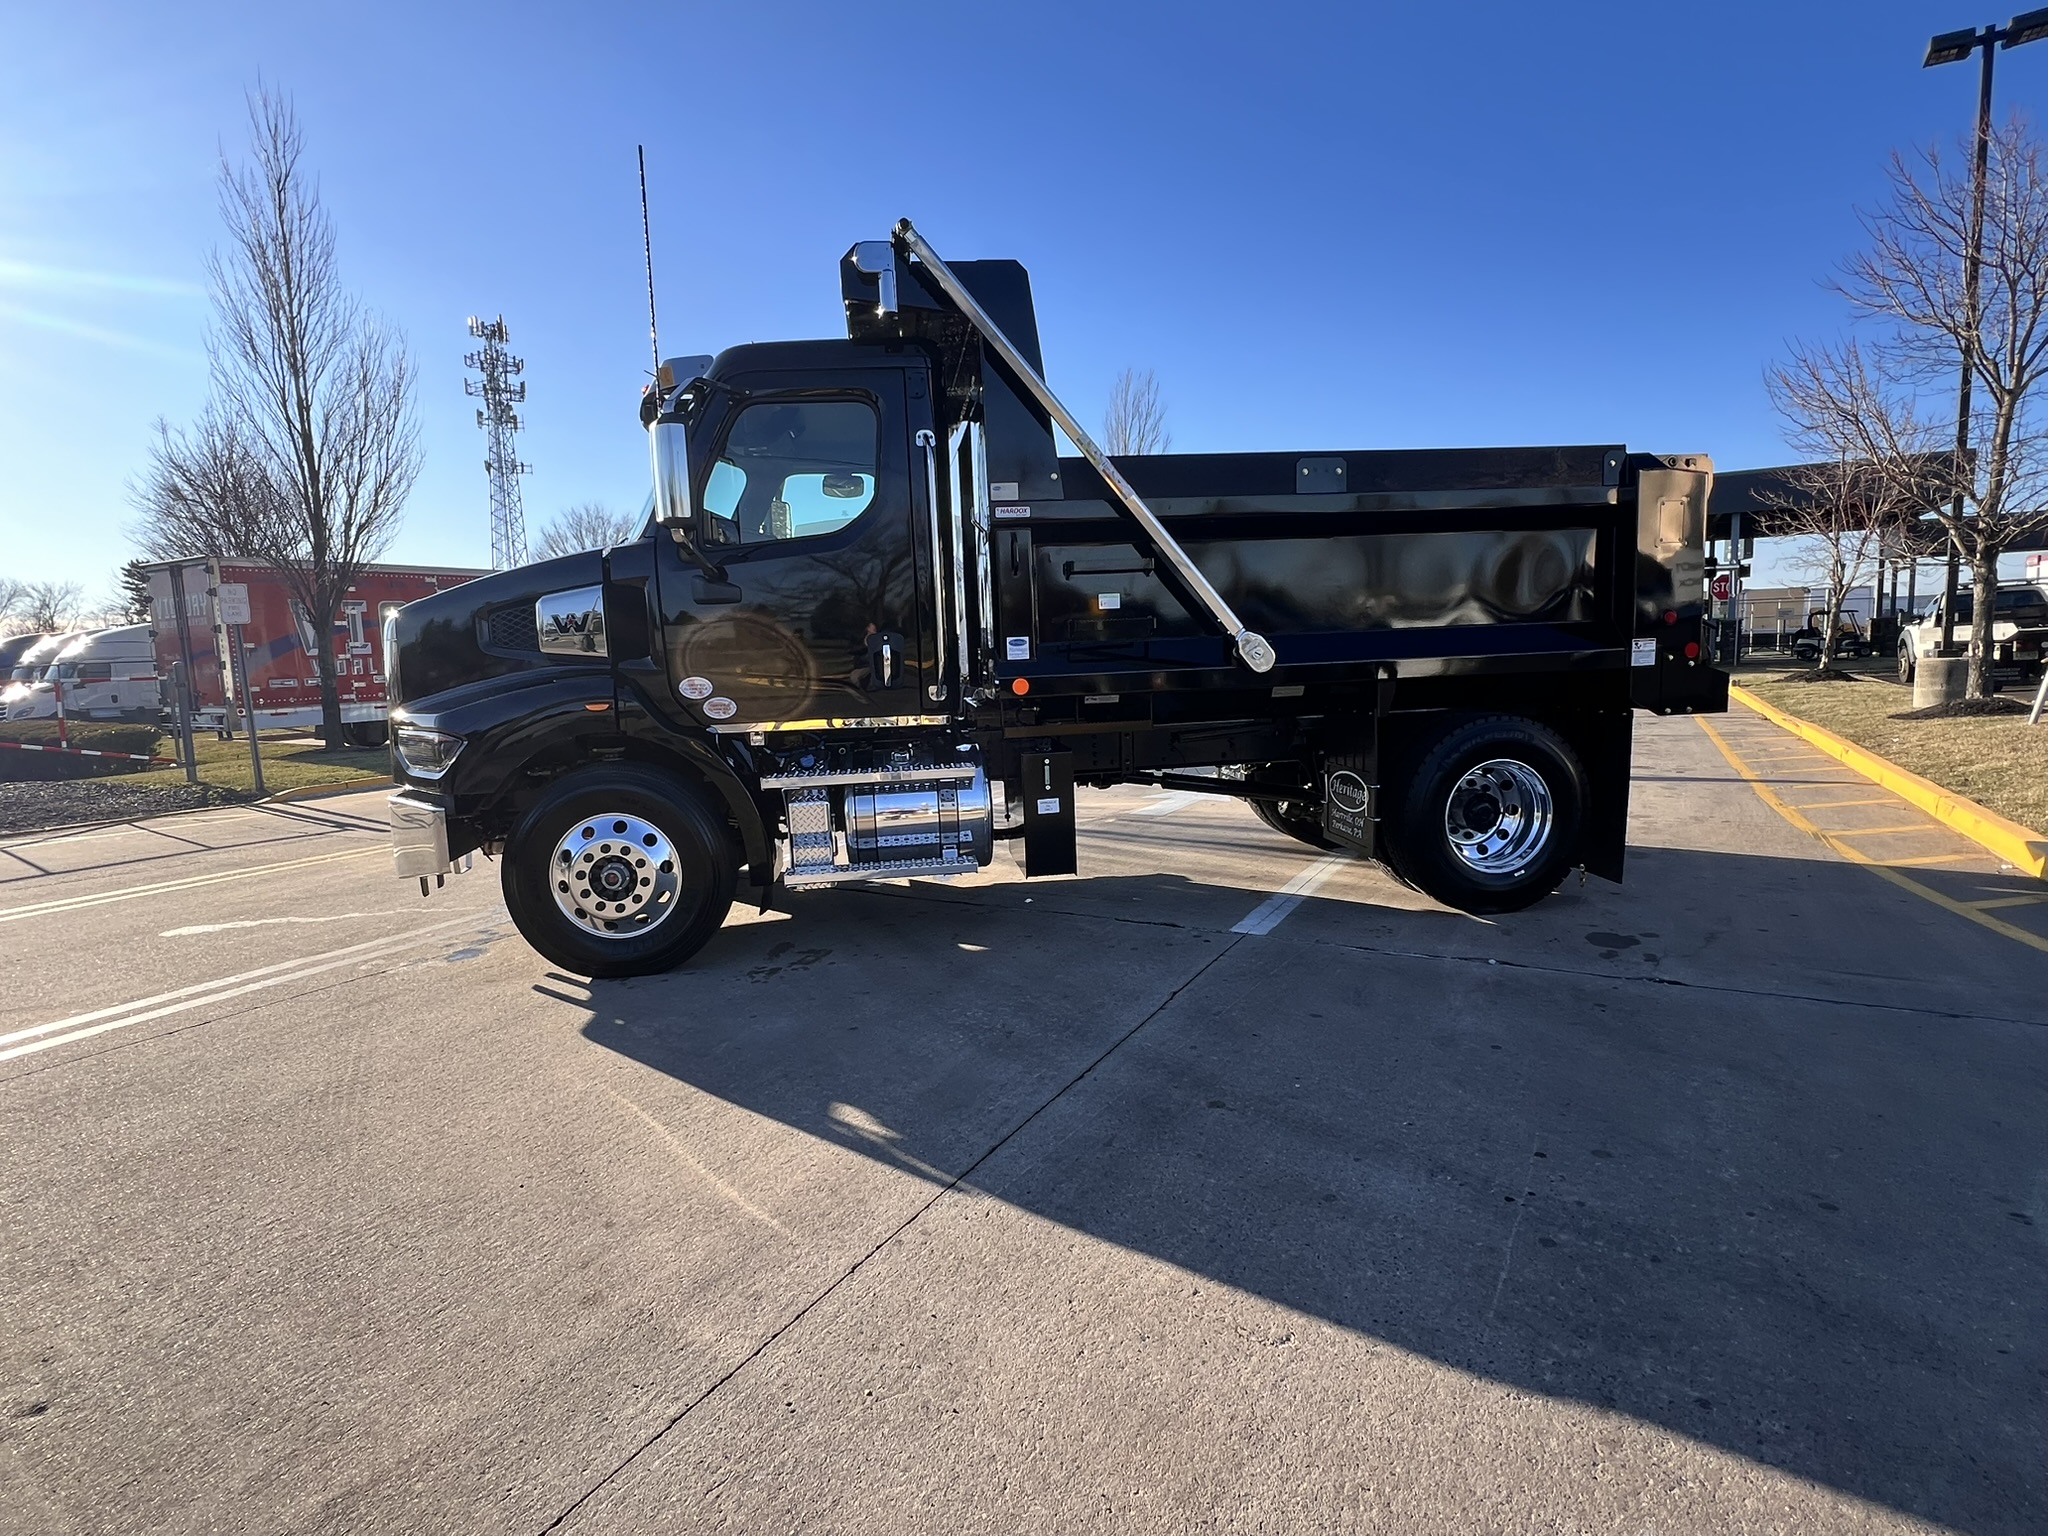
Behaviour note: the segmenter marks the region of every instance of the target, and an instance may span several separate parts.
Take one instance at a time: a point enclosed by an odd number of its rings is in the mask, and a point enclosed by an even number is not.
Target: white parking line
[[[1193,792],[1178,791],[1168,793],[1159,799],[1126,813],[1135,816],[1162,816],[1172,814],[1193,803],[1213,797]]]
[[[306,978],[366,959],[378,958],[434,941],[436,936],[454,928],[489,926],[493,920],[488,914],[470,914],[395,937],[369,941],[273,965],[0,1035],[1,1061]]]
[[[146,821],[122,822],[114,826],[70,833],[32,834],[0,842],[0,851],[11,851],[22,848],[71,844],[137,835],[169,836],[174,834],[160,833]],[[214,826],[233,821],[264,819],[264,812],[244,811],[190,813],[203,818],[192,825]]]
[[[1249,935],[1261,935],[1269,933],[1309,896],[1341,868],[1356,861],[1355,855],[1341,850],[1327,855],[1308,866],[1276,893],[1263,902],[1232,928],[1231,932]]]
[[[388,851],[380,845],[255,866],[238,868],[111,891],[90,893],[14,908],[0,909],[0,923],[56,914],[157,894],[177,892],[215,884],[339,861],[373,856]]]

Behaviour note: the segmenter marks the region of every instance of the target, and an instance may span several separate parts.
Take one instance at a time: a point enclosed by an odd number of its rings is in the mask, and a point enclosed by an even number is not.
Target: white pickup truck
[[[2048,592],[2031,583],[2005,583],[1997,591],[1993,618],[1994,674],[1998,681],[2031,682],[2040,676],[2044,640],[2048,640]],[[1942,600],[1938,598],[1932,610],[1917,622],[1902,627],[1899,640],[1898,673],[1900,682],[1911,684],[1920,656],[1933,654],[1941,642]],[[1974,607],[1972,588],[1958,591],[1954,639],[1960,646],[1971,637]]]

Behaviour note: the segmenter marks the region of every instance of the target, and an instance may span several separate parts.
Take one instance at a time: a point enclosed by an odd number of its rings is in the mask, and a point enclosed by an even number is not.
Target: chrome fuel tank
[[[849,862],[857,866],[916,860],[962,861],[978,865],[988,863],[994,845],[989,785],[978,764],[971,779],[893,787],[877,785],[850,786],[845,793],[844,812]]]

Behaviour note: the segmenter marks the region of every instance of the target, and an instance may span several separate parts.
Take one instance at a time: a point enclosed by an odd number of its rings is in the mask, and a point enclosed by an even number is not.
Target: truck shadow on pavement
[[[1310,899],[1270,936],[1243,936],[1189,914],[1242,910],[1257,896],[1162,876],[798,896],[787,920],[732,926],[683,974],[592,986],[589,1040],[750,1111],[930,1180],[960,1183],[1066,1227],[1508,1387],[1628,1416],[1890,1508],[1977,1533],[2048,1529],[2041,1446],[2048,1441],[2048,1192],[2040,1134],[2048,1045],[2035,955],[1842,864],[1637,848],[1626,889],[1594,885],[1493,923],[1366,900]],[[1954,979],[1974,966],[1990,978],[1964,1002]],[[1787,911],[1852,919],[1790,923]]]

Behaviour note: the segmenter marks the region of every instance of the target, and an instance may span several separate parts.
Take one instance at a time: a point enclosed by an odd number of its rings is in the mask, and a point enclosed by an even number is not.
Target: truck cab
[[[1992,665],[2001,681],[2029,682],[2039,678],[2048,637],[2048,593],[2032,582],[2011,582],[1998,586],[1993,612]],[[1936,653],[1942,638],[1945,593],[1923,617],[1901,629],[1898,650],[1898,675],[1901,683],[1912,683],[1919,659]],[[1975,620],[1975,593],[1970,587],[1957,591],[1954,639],[1959,646],[1970,642]]]
[[[1725,709],[1726,683],[1701,644],[1708,460],[1613,446],[1105,456],[1044,380],[1028,274],[1014,261],[945,263],[905,221],[890,240],[857,244],[840,263],[845,338],[755,344],[667,363],[641,406],[656,484],[648,526],[636,541],[501,573],[399,609],[390,626],[396,866],[428,889],[475,850],[497,859],[514,922],[544,956],[587,974],[632,974],[676,964],[709,938],[734,898],[862,880],[970,875],[1016,838],[1028,877],[1076,872],[1075,788],[1138,782],[1237,795],[1289,836],[1382,859],[1423,889],[1469,911],[1511,911],[1540,899],[1572,868],[1622,875],[1631,712]],[[1082,452],[1058,454],[1055,423]]]
[[[54,718],[61,708],[72,719],[157,721],[163,707],[148,624],[140,624],[76,635],[58,652],[42,678],[26,685],[26,694],[10,707],[8,719],[19,720]]]
[[[22,651],[10,673],[4,689],[0,689],[0,719],[17,720],[55,717],[54,695],[47,682],[62,653],[88,637],[88,632],[67,632],[45,636]]]

